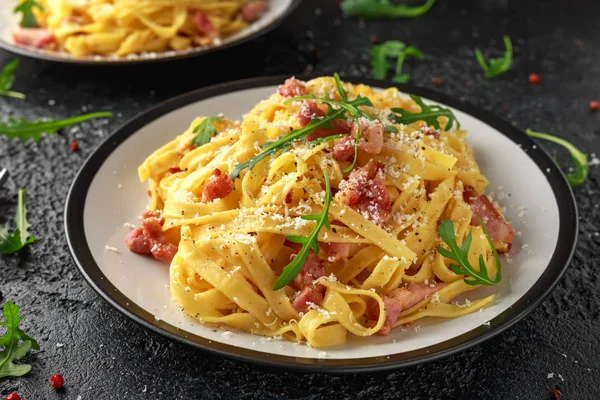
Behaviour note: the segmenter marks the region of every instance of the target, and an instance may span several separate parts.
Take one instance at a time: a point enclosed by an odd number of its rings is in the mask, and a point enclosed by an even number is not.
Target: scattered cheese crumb
[[[106,245],[105,248],[107,251],[111,251],[117,253],[119,253],[119,250],[115,247],[110,246]]]

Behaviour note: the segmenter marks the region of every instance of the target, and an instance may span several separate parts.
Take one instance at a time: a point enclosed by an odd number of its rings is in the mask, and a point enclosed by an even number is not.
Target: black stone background
[[[332,0],[306,0],[280,28],[255,41],[210,56],[164,64],[105,68],[61,65],[22,58],[15,89],[27,93],[27,101],[0,98],[0,116],[67,117],[83,111],[112,110],[117,116],[111,120],[89,122],[42,139],[40,143],[12,141],[0,136],[0,165],[10,170],[13,182],[0,190],[0,223],[13,218],[17,187],[26,187],[30,195],[28,207],[36,242],[18,255],[0,255],[0,292],[23,307],[23,328],[39,340],[42,350],[25,357],[34,367],[27,376],[0,381],[0,398],[15,390],[26,400],[39,399],[227,399],[341,398],[354,399],[550,399],[550,390],[560,388],[564,399],[600,399],[600,341],[599,220],[600,168],[591,166],[589,180],[575,190],[580,213],[580,237],[576,254],[564,279],[542,305],[511,329],[488,342],[454,356],[439,361],[394,372],[339,376],[289,373],[226,360],[172,342],[133,323],[108,305],[88,286],[72,262],[63,233],[63,209],[67,190],[82,162],[111,131],[136,114],[169,97],[207,85],[256,76],[299,73],[313,68],[316,73],[370,77],[368,54],[372,34],[383,40],[398,39],[420,47],[427,57],[422,63],[408,62],[411,83],[432,88],[435,76],[444,81],[436,90],[464,99],[525,129],[529,127],[566,137],[582,149],[600,154],[600,113],[589,112],[589,101],[600,98],[600,1],[529,0],[438,1],[430,13],[418,19],[364,21],[343,18]],[[502,54],[501,37],[507,32],[515,45],[513,70],[495,80],[485,80],[472,52],[477,45],[496,57]],[[53,373],[64,374],[67,390],[57,394],[48,383]],[[533,88],[526,80],[530,72],[540,73],[541,83]],[[76,138],[82,150],[73,154],[67,146]],[[0,66],[12,59],[13,55],[0,51]],[[559,162],[569,166],[569,157],[559,150]],[[551,152],[559,149],[542,143]]]

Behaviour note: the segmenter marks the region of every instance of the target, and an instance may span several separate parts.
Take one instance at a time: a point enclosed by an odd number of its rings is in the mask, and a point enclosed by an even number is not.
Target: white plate
[[[224,39],[221,44],[215,46],[195,47],[180,51],[169,51],[157,53],[151,53],[133,54],[126,57],[106,56],[75,57],[67,52],[57,52],[16,45],[10,35],[18,26],[21,14],[14,14],[13,9],[18,4],[18,0],[0,0],[0,4],[5,2],[9,4],[0,6],[0,48],[15,53],[25,56],[52,61],[79,64],[93,64],[97,65],[110,64],[129,64],[162,61],[185,58],[209,53],[236,45],[263,35],[276,27],[300,4],[301,0],[268,0],[269,8],[257,21],[251,24],[246,28]]]
[[[185,130],[196,116],[223,114],[229,118],[238,119],[258,102],[273,93],[284,78],[276,77],[236,82],[195,91],[170,100],[133,119],[108,138],[85,163],[72,186],[67,202],[65,226],[68,241],[75,260],[87,280],[102,296],[127,316],[168,337],[228,356],[261,363],[339,372],[398,367],[440,357],[465,348],[491,337],[514,323],[533,309],[554,287],[570,261],[577,235],[577,213],[572,193],[563,175],[551,159],[524,134],[509,124],[480,110],[423,89],[401,86],[400,90],[423,96],[425,100],[451,107],[464,128],[469,131],[468,139],[484,174],[491,182],[488,191],[495,192],[517,234],[513,250],[503,261],[504,278],[500,285],[475,290],[462,298],[475,299],[497,292],[495,303],[479,312],[456,319],[430,319],[404,331],[396,329],[387,337],[351,338],[345,346],[323,351],[285,341],[274,341],[242,332],[224,335],[225,328],[203,325],[185,315],[172,303],[168,286],[168,267],[160,262],[128,252],[123,240],[128,230],[123,223],[139,225],[139,216],[147,207],[146,185],[139,182],[137,168],[149,154]],[[386,81],[360,80],[372,86],[384,86]]]

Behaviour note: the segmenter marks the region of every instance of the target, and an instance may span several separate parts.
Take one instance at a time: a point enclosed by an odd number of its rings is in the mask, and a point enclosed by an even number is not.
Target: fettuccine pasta
[[[134,54],[163,52],[169,50],[180,51],[199,46],[211,46],[219,44],[221,40],[243,29],[259,18],[267,9],[267,0],[53,0],[37,0],[41,7],[32,7],[39,27],[33,28],[19,28],[13,34],[14,41],[19,44],[41,48],[66,51],[77,57],[97,55],[122,57]]]
[[[343,346],[350,335],[365,337],[377,334],[386,335],[397,326],[409,324],[426,317],[455,318],[477,311],[494,301],[493,295],[459,305],[453,299],[480,286],[469,283],[451,268],[452,261],[438,252],[438,246],[446,246],[437,232],[441,220],[453,221],[459,246],[470,236],[469,262],[478,269],[480,257],[492,279],[497,273],[493,250],[478,219],[485,221],[498,252],[509,250],[513,231],[482,191],[488,183],[474,159],[472,150],[465,140],[466,132],[459,129],[436,129],[419,120],[406,125],[390,118],[392,107],[418,114],[419,106],[392,88],[380,92],[364,85],[342,84],[348,99],[342,98],[333,78],[323,77],[305,83],[291,78],[273,95],[255,106],[238,122],[218,116],[196,118],[185,132],[151,154],[139,168],[140,180],[149,182],[150,210],[144,214],[143,226],[130,233],[126,240],[130,249],[170,263],[170,287],[173,298],[185,313],[202,323],[214,323],[259,335],[303,341],[315,347]],[[310,129],[340,110],[340,104],[360,96],[370,99],[372,106],[360,106],[361,118],[348,112],[327,125]],[[277,140],[309,130],[310,134],[277,149],[258,161],[252,160]],[[299,273],[276,289],[295,257],[304,257]],[[337,102],[329,110],[321,101],[308,99],[289,101],[291,97],[300,95],[327,96]],[[319,219],[306,215],[325,215],[330,224],[315,232]],[[301,242],[313,234],[319,246],[308,249]],[[442,116],[440,128],[449,124]]]

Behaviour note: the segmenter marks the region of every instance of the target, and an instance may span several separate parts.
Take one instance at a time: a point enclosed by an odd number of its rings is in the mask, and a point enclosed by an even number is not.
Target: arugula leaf
[[[273,290],[278,290],[284,287],[288,284],[299,274],[303,267],[310,250],[312,249],[314,253],[318,253],[320,249],[318,238],[319,233],[322,227],[326,227],[327,229],[331,229],[330,222],[328,216],[330,205],[332,201],[332,197],[330,181],[328,174],[324,172],[326,185],[323,209],[320,214],[312,214],[301,216],[302,219],[316,221],[316,225],[307,237],[297,236],[286,236],[286,239],[292,242],[302,244],[302,247],[296,256],[288,265],[284,267],[282,273],[274,285]]]
[[[395,126],[391,125],[386,125],[384,128],[384,132],[390,132],[397,133],[398,131],[398,130]]]
[[[370,51],[371,59],[371,64],[373,69],[374,77],[377,79],[384,79],[386,76],[388,71],[391,67],[386,58],[397,58],[395,72],[393,79],[395,82],[402,83],[406,83],[409,78],[409,74],[402,74],[402,70],[403,64],[407,56],[412,56],[422,61],[424,57],[422,52],[412,45],[407,47],[403,42],[395,40],[387,41],[379,45],[375,45]]]
[[[401,108],[392,108],[393,113],[400,113],[400,115],[396,114],[391,114],[390,117],[395,123],[410,124],[419,121],[423,121],[437,129],[441,129],[438,117],[442,116],[446,117],[448,121],[445,127],[446,132],[451,129],[455,123],[456,125],[456,129],[460,129],[460,124],[451,110],[437,105],[433,105],[429,106],[424,103],[420,97],[410,94],[410,98],[420,106],[422,112],[416,113],[412,113]]]
[[[31,225],[27,222],[26,215],[27,211],[25,205],[27,195],[25,189],[20,189],[18,195],[18,202],[16,214],[14,219],[16,227],[13,233],[9,235],[8,224],[5,226],[0,225],[0,252],[6,254],[11,254],[21,249],[25,246],[34,242],[35,238],[29,234],[28,230]]]
[[[6,327],[7,331],[0,339],[0,347],[4,347],[4,350],[0,351],[0,378],[11,376],[21,376],[26,374],[31,370],[31,366],[26,364],[14,364],[13,362],[23,358],[31,348],[39,351],[39,344],[31,337],[22,331],[18,326],[21,319],[19,315],[20,307],[16,305],[11,301],[7,301],[3,307],[4,322],[0,322],[0,326]]]
[[[368,106],[372,108],[373,104],[370,99],[359,95],[353,100],[349,101],[347,95],[347,93],[343,87],[338,74],[334,72],[334,78],[336,86],[342,101],[335,101],[327,96],[323,97],[319,97],[312,95],[300,96],[289,99],[284,102],[286,104],[301,100],[310,100],[319,101],[323,103],[345,109],[352,117],[364,117],[370,120],[374,119],[373,117],[359,109],[360,106]]]
[[[20,26],[24,28],[34,28],[38,26],[37,21],[33,13],[34,6],[40,10],[43,10],[43,8],[37,1],[33,0],[25,0],[14,8],[13,13],[17,13],[21,12],[23,14],[20,22]]]
[[[345,119],[344,115],[347,110],[342,108],[335,110],[330,107],[328,112],[324,117],[312,120],[304,127],[293,131],[273,142],[263,144],[263,151],[245,162],[235,166],[230,175],[233,181],[240,176],[240,172],[247,168],[253,169],[256,164],[268,156],[276,153],[290,146],[293,142],[304,139],[307,136],[315,129],[320,128],[333,129],[331,122],[338,119]]]
[[[7,135],[10,139],[19,138],[24,141],[33,138],[35,142],[39,142],[40,138],[43,133],[50,135],[59,130],[87,120],[103,117],[112,117],[112,112],[96,112],[66,119],[56,120],[36,121],[30,122],[23,119],[15,119],[9,118],[7,123],[0,121],[0,135]]]
[[[15,80],[15,73],[17,68],[19,64],[19,60],[15,59],[3,67],[2,71],[0,73],[0,95],[22,99],[25,99],[25,95],[22,93],[11,91],[10,90]]]
[[[347,136],[346,134],[335,134],[337,135],[333,135],[325,137],[318,138],[312,141],[308,142],[309,147],[315,147],[325,142],[333,141],[333,140]]]
[[[219,116],[211,116],[205,118],[194,130],[193,132],[198,134],[192,139],[192,144],[197,148],[206,144],[210,142],[212,136],[217,135],[217,130],[214,125],[214,122],[219,122],[223,120],[223,117]]]
[[[365,18],[374,18],[383,17],[396,18],[400,17],[411,18],[417,17],[423,15],[429,11],[434,4],[436,0],[426,0],[421,6],[410,6],[402,4],[394,4],[387,0],[343,0],[340,6],[346,15],[351,16],[359,16]]]
[[[566,140],[547,134],[533,131],[530,129],[526,130],[527,135],[533,137],[553,142],[566,148],[569,152],[574,165],[574,172],[566,175],[567,181],[572,186],[577,186],[583,183],[586,179],[588,175],[589,169],[588,159],[586,154],[582,152]]]
[[[477,60],[481,67],[485,72],[486,78],[492,78],[502,74],[508,71],[512,65],[513,50],[511,41],[508,35],[503,36],[504,43],[506,48],[504,56],[499,58],[490,58],[488,64],[479,48],[477,48],[474,50]]]
[[[462,247],[458,246],[455,237],[454,223],[450,220],[445,220],[440,223],[438,230],[440,236],[448,246],[449,250],[441,246],[437,247],[438,252],[443,256],[458,263],[458,265],[454,264],[450,264],[450,268],[456,275],[466,275],[472,279],[465,278],[464,282],[470,285],[486,285],[491,286],[499,283],[502,279],[501,264],[496,249],[490,236],[483,222],[480,219],[480,225],[491,247],[497,270],[496,278],[493,280],[489,277],[483,254],[479,254],[479,271],[475,270],[471,265],[468,259],[468,255],[472,239],[472,231],[468,234],[463,243]]]
[[[374,77],[377,79],[385,79],[387,72],[391,67],[387,60],[388,57],[399,57],[406,48],[405,43],[395,40],[390,40],[378,45],[373,46],[369,52],[371,56],[371,63],[373,70]]]
[[[421,51],[415,47],[411,45],[404,49],[398,58],[395,73],[393,80],[398,83],[406,83],[409,78],[409,74],[402,74],[401,72],[404,61],[407,56],[412,56],[416,58],[421,61],[422,61],[424,57]]]

